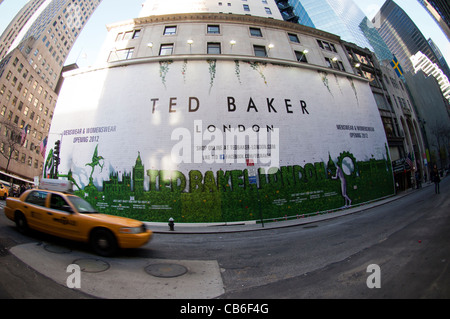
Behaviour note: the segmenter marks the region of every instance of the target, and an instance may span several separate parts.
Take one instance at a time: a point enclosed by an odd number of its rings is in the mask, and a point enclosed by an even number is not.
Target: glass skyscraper
[[[422,5],[430,14],[440,26],[442,30],[450,41],[450,4],[448,0],[418,0]]]
[[[294,12],[299,18],[300,24],[312,27],[332,33],[340,36],[343,40],[354,43],[363,48],[367,48],[374,52],[380,61],[392,59],[392,54],[374,27],[371,22],[352,0],[289,0],[290,5],[294,8]]]
[[[414,55],[419,51],[426,55],[432,62],[437,64],[446,75],[450,78],[450,73],[449,69],[442,65],[427,40],[415,24],[405,12],[402,8],[400,8],[393,0],[387,0],[381,8],[373,20],[380,34],[389,48],[396,56],[405,70],[413,72],[414,68],[410,59]]]

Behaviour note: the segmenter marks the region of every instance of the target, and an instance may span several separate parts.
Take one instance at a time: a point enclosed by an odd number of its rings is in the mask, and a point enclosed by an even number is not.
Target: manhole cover
[[[44,249],[49,252],[59,254],[63,254],[70,253],[72,250],[66,247],[54,245],[49,244],[44,246]]]
[[[145,268],[145,271],[149,274],[156,277],[167,278],[179,277],[187,273],[188,269],[182,265],[174,264],[162,263],[164,264],[154,264],[150,265]]]
[[[79,265],[82,272],[93,273],[97,273],[105,271],[109,269],[110,267],[109,263],[99,259],[85,258],[81,259],[78,259],[73,262],[73,264]]]

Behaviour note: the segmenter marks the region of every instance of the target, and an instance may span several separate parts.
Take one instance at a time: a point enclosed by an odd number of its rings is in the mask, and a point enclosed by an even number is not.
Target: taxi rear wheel
[[[117,251],[118,247],[116,239],[113,233],[106,229],[100,228],[102,229],[96,229],[92,231],[90,239],[90,243],[93,250],[98,254],[102,256],[106,257],[114,255]]]
[[[27,221],[24,215],[20,212],[17,212],[16,211],[14,221],[15,219],[16,226],[18,230],[21,234],[26,234],[28,231],[29,230]]]

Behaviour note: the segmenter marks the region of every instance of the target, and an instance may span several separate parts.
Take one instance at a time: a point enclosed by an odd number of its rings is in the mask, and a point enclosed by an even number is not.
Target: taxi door
[[[23,205],[23,212],[25,215],[30,226],[40,231],[47,231],[48,225],[46,214],[46,201],[48,192],[39,190],[36,190],[29,193],[25,199]]]
[[[54,235],[70,239],[76,239],[79,235],[78,223],[77,219],[77,215],[63,196],[55,193],[50,193],[49,206],[47,210],[47,216],[48,220],[49,230]]]

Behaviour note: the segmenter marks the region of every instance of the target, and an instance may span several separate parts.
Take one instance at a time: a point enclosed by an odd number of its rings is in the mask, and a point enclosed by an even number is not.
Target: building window
[[[251,36],[258,37],[262,37],[262,34],[261,29],[257,28],[253,28],[251,27],[249,28]]]
[[[337,51],[335,47],[334,44],[325,41],[319,40],[317,40],[317,42],[320,48],[326,50],[334,52],[338,52]]]
[[[114,51],[111,52],[109,57],[108,62],[112,62],[131,59],[134,52],[134,48],[130,48],[126,49]]]
[[[292,42],[296,43],[300,43],[298,36],[295,34],[288,33],[289,40]]]
[[[308,63],[306,56],[307,55],[303,52],[295,51],[295,54],[298,62]]]
[[[221,54],[221,47],[220,43],[208,43],[207,46],[207,53],[210,54]]]
[[[141,31],[142,30],[135,30],[133,34],[133,38],[132,36],[133,39],[138,39],[140,37]]]
[[[133,35],[133,31],[127,31],[129,32],[125,32],[123,39],[124,40],[128,40],[132,39]]]
[[[172,55],[173,53],[173,44],[162,44],[160,48],[159,56]]]
[[[135,30],[133,31],[129,31],[124,33],[123,39],[121,38],[120,40],[128,40],[135,39],[139,38],[141,31],[142,30]],[[120,35],[121,37],[121,32],[118,37],[118,39]]]
[[[210,34],[220,34],[220,26],[218,25],[208,25],[207,29],[207,33]]]
[[[164,35],[175,35],[177,30],[177,27],[175,26],[167,26],[164,31]]]
[[[249,12],[250,12],[250,8],[249,5],[245,4],[243,5],[244,11]]]
[[[267,54],[265,46],[262,46],[254,45],[254,50],[255,56],[260,57],[267,57]]]
[[[272,12],[270,8],[266,7],[265,6],[265,10],[268,15],[272,15]]]
[[[329,68],[337,69],[338,70],[346,72],[344,66],[342,62],[337,60],[336,58],[331,59],[329,58],[325,58],[326,63]]]
[[[325,59],[325,60],[327,64],[327,65],[329,68],[333,68],[333,66],[331,60],[332,59],[326,58]]]

